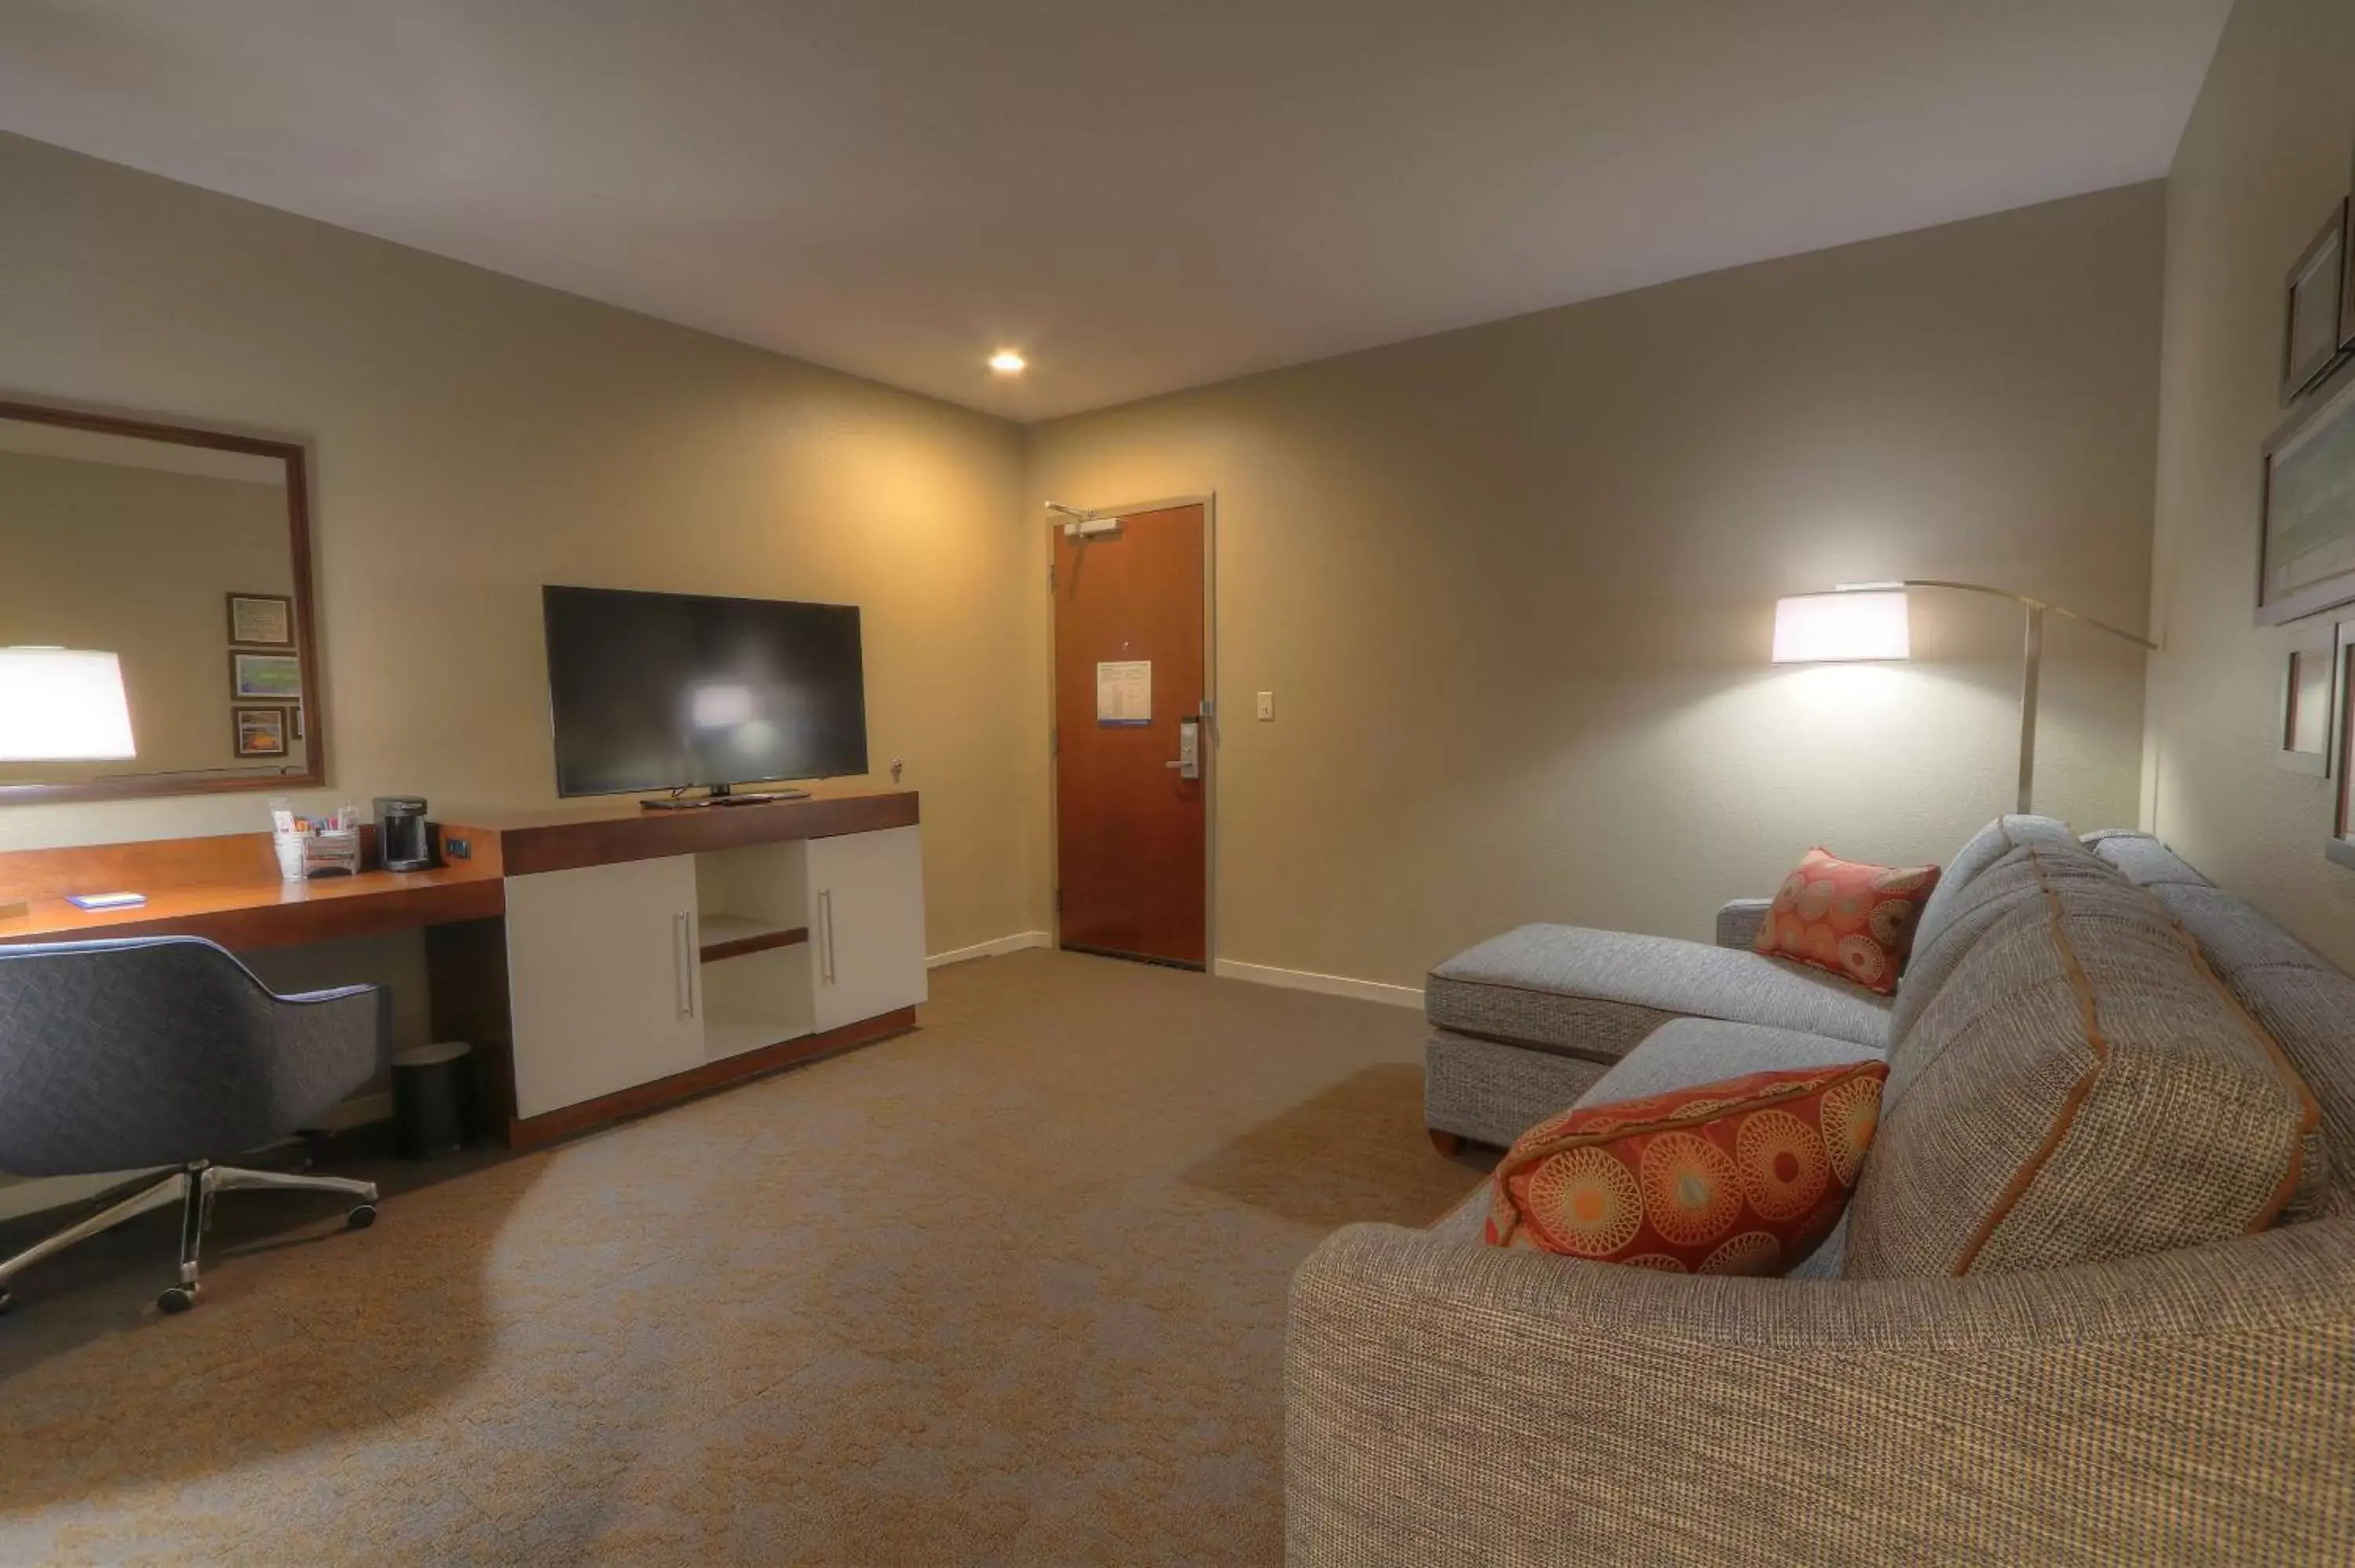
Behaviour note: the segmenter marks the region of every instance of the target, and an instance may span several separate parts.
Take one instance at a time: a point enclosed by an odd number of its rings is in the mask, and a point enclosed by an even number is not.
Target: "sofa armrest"
[[[1351,1225],[1320,1245],[1293,1280],[1286,1352],[1287,1554],[1291,1564],[1764,1563],[2345,1561],[2355,1554],[2355,1219],[2289,1226],[2232,1244],[2065,1270],[1956,1280],[1827,1282],[1689,1277],[1469,1245],[1391,1226]]]
[[[1719,909],[1716,919],[1716,946],[1749,949],[1773,905],[1772,898],[1741,898],[1727,902]]]

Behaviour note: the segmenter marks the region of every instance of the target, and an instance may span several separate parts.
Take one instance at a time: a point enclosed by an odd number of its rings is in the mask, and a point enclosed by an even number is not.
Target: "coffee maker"
[[[378,831],[377,842],[379,864],[386,871],[403,872],[428,869],[433,864],[432,842],[426,816],[427,801],[421,798],[378,798],[373,801]]]

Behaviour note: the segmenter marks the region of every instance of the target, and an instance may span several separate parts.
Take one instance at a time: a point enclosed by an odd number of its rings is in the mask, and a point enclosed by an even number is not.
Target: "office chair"
[[[218,1191],[266,1188],[334,1192],[359,1200],[346,1215],[354,1229],[374,1223],[377,1187],[362,1181],[219,1167],[212,1160],[266,1146],[307,1125],[384,1069],[389,1051],[389,990],[364,985],[288,997],[275,996],[228,950],[199,938],[161,937],[0,948],[0,1170],[22,1176],[87,1174],[163,1166],[170,1172],[0,1264],[0,1308],[15,1275],[56,1252],[158,1206],[181,1204],[180,1277],[157,1298],[164,1312],[185,1312],[197,1298],[199,1245]]]

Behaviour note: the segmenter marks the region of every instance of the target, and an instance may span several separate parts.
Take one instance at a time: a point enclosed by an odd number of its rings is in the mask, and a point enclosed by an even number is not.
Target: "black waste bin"
[[[471,1045],[461,1042],[444,1042],[397,1053],[391,1065],[399,1149],[403,1157],[421,1160],[449,1154],[464,1148],[472,1137]]]

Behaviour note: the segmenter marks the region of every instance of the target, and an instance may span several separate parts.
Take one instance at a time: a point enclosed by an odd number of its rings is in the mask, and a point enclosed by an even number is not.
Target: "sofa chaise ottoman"
[[[1820,982],[1745,950],[1760,906],[1729,906],[1721,947],[1564,927],[1525,927],[1442,965],[1431,990],[1433,1129],[1498,1144],[1567,1105],[1624,1098],[1757,1070],[1884,1056],[1892,1064],[1882,1124],[1844,1226],[1783,1278],[1686,1277],[1483,1245],[1487,1184],[1429,1230],[1353,1224],[1323,1242],[1294,1278],[1286,1348],[1287,1545],[1294,1563],[2355,1563],[2355,982],[2143,833],[2074,834],[2045,818],[1995,821],[1955,856],[1928,906],[1894,1003],[1828,977]],[[2080,1208],[2107,1228],[2091,1260],[2041,1266],[2030,1251],[1982,1268],[1903,1268],[1904,1226],[1935,1231],[1938,1192],[1880,1212],[1861,1249],[1862,1206],[1893,1146],[1940,1144],[1923,1040],[1942,1030],[1936,1070],[1977,1082],[1996,1106],[2052,1086],[2028,1081],[2041,1067],[2004,1054],[2043,1027],[2089,1042],[2134,1016],[2166,1046],[2169,1017],[2114,952],[2091,951],[2106,990],[2096,1005],[2021,1009],[1996,1044],[1952,1030],[2010,959],[1998,950],[2023,855],[2066,865],[2096,906],[2115,885],[2228,1010],[2270,1044],[2307,1107],[2288,1167],[2299,1181],[2257,1228],[2137,1252],[2134,1226],[2202,1197],[2183,1170],[2134,1154],[2133,1127],[2062,1141]],[[2110,939],[2094,917],[2082,938],[2093,950]]]

